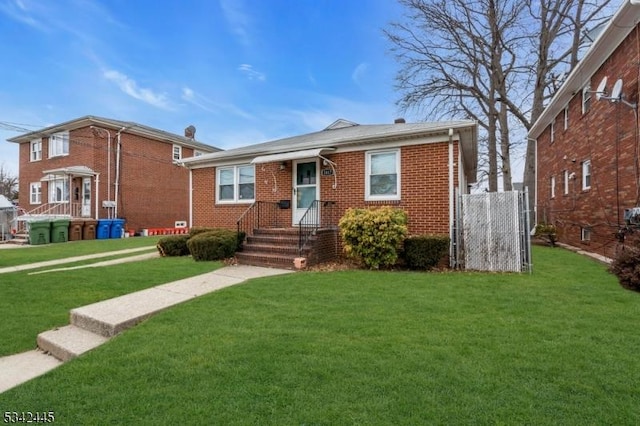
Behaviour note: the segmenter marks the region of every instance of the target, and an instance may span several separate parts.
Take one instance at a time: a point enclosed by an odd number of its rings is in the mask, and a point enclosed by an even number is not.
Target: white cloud
[[[0,3],[0,11],[6,15],[10,18],[14,20],[25,24],[37,29],[42,30],[43,26],[36,19],[32,17],[28,9],[23,2],[19,0],[12,1]]]
[[[117,71],[113,70],[106,70],[103,75],[106,79],[116,83],[121,90],[128,95],[151,105],[162,109],[171,110],[172,108],[165,94],[157,93],[150,89],[138,87],[136,81]]]
[[[182,90],[182,99],[187,102],[200,108],[208,112],[215,113],[217,114],[227,112],[246,119],[254,118],[251,114],[232,104],[219,102],[216,102],[201,94],[197,93],[192,89],[188,87],[184,87]]]
[[[351,77],[354,82],[358,85],[361,85],[361,81],[364,76],[369,68],[369,64],[364,62],[362,63],[361,63],[356,67],[352,73]]]
[[[266,75],[263,73],[253,69],[253,66],[249,64],[241,64],[238,68],[239,72],[240,71],[250,80],[266,81]]]
[[[231,30],[237,37],[242,44],[246,46],[250,45],[250,37],[249,33],[250,21],[251,21],[249,15],[244,10],[242,2],[239,0],[220,0],[220,6],[224,16]]]

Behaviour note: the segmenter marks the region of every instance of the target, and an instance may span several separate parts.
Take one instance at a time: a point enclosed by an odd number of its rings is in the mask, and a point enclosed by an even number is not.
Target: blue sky
[[[196,126],[196,139],[224,149],[323,129],[339,117],[362,123],[385,123],[403,115],[412,122],[414,118],[397,110],[393,83],[397,66],[382,31],[389,21],[400,19],[402,9],[392,0],[100,0],[0,0],[0,100],[0,121],[33,130],[88,115],[133,121],[181,135],[188,125]],[[5,139],[21,134],[0,127],[0,164],[17,175],[18,149]]]

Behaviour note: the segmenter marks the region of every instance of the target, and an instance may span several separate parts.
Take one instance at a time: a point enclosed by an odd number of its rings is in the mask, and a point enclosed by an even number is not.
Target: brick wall
[[[121,133],[121,159],[118,216],[126,219],[126,227],[138,230],[143,228],[164,227],[173,227],[176,220],[188,221],[188,170],[173,164],[172,155],[173,144],[162,142],[125,132]],[[107,135],[97,136],[88,126],[70,132],[69,155],[52,158],[48,158],[48,138],[42,138],[42,161],[30,162],[30,146],[29,142],[20,144],[20,206],[30,211],[38,206],[29,204],[30,183],[40,181],[45,170],[74,166],[86,166],[99,173],[98,206],[98,218],[107,218],[107,210],[102,207],[102,201],[108,199],[109,190],[111,194],[110,200],[115,200],[116,156],[116,130],[111,130],[111,167],[110,174],[107,166],[109,149]],[[95,206],[96,194],[95,181],[92,182],[91,218],[95,217]],[[75,188],[81,186],[82,178],[75,178],[70,189],[71,200],[75,201]],[[42,182],[42,203],[48,203],[48,189],[47,182]],[[183,147],[182,152],[183,157],[192,156],[193,150]],[[112,181],[109,186],[109,173]]]
[[[406,146],[401,148],[401,201],[369,202],[365,201],[365,151],[334,153],[326,157],[336,163],[335,181],[338,185],[333,190],[334,176],[320,176],[321,199],[336,201],[337,219],[350,207],[372,207],[386,205],[394,205],[406,210],[409,218],[409,229],[412,234],[448,234],[449,227],[448,158],[448,142]],[[193,169],[193,225],[235,228],[238,217],[248,208],[249,204],[220,205],[215,203],[215,168]],[[292,200],[292,166],[290,160],[282,171],[279,163],[259,164],[255,166],[257,200],[262,201]],[[292,226],[292,209],[280,210],[282,221],[288,226]],[[458,175],[457,164],[458,149],[456,144],[454,152],[456,163],[454,177]],[[320,160],[320,169],[325,168]]]
[[[624,224],[624,209],[637,206],[639,193],[638,180],[638,129],[634,110],[620,103],[614,104],[606,100],[597,101],[593,94],[589,111],[583,115],[581,92],[574,96],[569,105],[569,127],[564,131],[564,113],[559,114],[555,121],[554,141],[552,143],[550,125],[538,139],[537,210],[537,222],[554,223],[558,229],[560,241],[585,250],[611,257],[615,254],[617,244],[616,233]],[[638,66],[639,54],[636,43],[637,27],[614,53],[591,78],[591,88],[595,89],[604,76],[608,77],[607,88],[609,92],[617,79],[622,78],[624,82],[623,93],[629,102],[638,102]],[[591,161],[591,189],[582,189],[582,163],[586,160]],[[564,173],[565,169],[576,178],[570,179],[568,194],[564,193]],[[583,227],[591,232],[590,241],[581,241]],[[551,196],[551,177],[555,177],[555,197]]]

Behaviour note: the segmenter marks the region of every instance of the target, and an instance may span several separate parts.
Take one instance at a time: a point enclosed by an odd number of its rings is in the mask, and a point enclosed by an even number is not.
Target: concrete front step
[[[40,333],[37,337],[37,345],[41,350],[50,354],[61,361],[65,362],[93,349],[98,346],[106,342],[108,338],[80,328],[72,325]]]

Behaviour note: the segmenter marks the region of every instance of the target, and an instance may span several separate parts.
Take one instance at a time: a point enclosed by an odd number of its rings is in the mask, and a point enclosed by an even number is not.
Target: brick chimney
[[[191,125],[184,129],[184,136],[189,139],[193,140],[195,139],[195,135],[196,129],[193,125]]]

